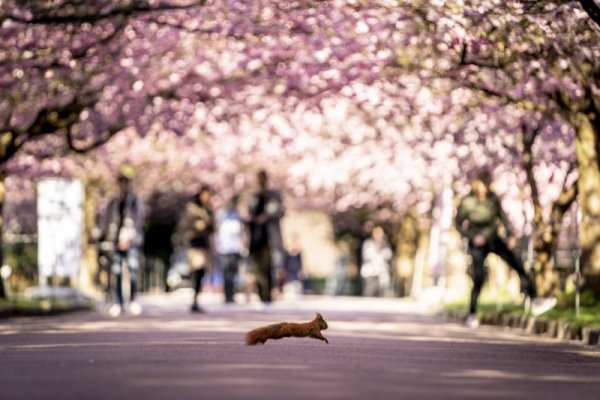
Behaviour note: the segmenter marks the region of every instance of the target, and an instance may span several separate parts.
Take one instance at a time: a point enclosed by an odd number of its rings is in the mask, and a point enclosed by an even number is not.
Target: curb
[[[600,347],[600,327],[590,327],[582,326],[561,320],[544,320],[536,317],[523,315],[516,315],[505,312],[489,312],[480,315],[480,323],[484,325],[492,325],[525,330],[528,333],[561,340],[575,341],[587,345]],[[461,323],[467,318],[467,312],[462,310],[444,310],[442,313],[443,320],[447,322],[457,322]]]
[[[18,317],[24,317],[47,316],[55,315],[79,311],[88,311],[94,308],[92,302],[73,302],[73,304],[53,304],[48,301],[45,305],[43,301],[40,304],[33,307],[25,307],[17,305],[11,305],[0,308],[0,319]]]

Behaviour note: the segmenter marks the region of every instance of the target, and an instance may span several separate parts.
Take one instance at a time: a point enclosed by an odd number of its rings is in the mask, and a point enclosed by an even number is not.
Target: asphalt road
[[[142,297],[144,313],[138,317],[124,315],[114,320],[99,312],[82,312],[57,316],[0,320],[0,399],[283,399],[526,399],[600,399],[600,352],[591,348],[489,327],[469,330],[457,324],[445,324],[418,305],[400,300],[315,297],[282,301],[265,313],[255,304],[226,307],[211,295],[205,296],[206,314],[190,314],[187,309],[187,293],[176,295]],[[281,321],[303,321],[312,319],[315,311],[321,312],[329,324],[329,329],[323,332],[330,344],[311,339],[285,339],[267,342],[264,346],[248,347],[243,342],[245,332],[259,326]]]

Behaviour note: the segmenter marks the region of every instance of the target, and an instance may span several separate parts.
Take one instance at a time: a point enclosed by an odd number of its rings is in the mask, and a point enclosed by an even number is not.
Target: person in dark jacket
[[[489,253],[494,253],[504,260],[508,265],[518,273],[524,293],[532,300],[536,297],[535,285],[524,269],[522,262],[514,252],[516,241],[510,222],[502,208],[500,198],[491,190],[492,176],[491,172],[487,170],[480,170],[471,183],[471,192],[460,200],[455,220],[457,229],[468,241],[468,250],[472,259],[471,274],[473,281],[468,317],[466,323],[470,327],[478,327],[476,314],[478,299],[486,278],[486,272],[484,261]],[[532,305],[534,313],[539,314],[553,307],[556,299],[537,299]],[[504,227],[506,234],[506,241],[499,234],[500,224]]]
[[[141,306],[135,302],[135,298],[137,287],[137,274],[139,267],[139,250],[143,242],[143,227],[144,215],[143,204],[131,189],[130,177],[121,174],[118,178],[119,194],[110,201],[106,211],[103,227],[103,241],[110,244],[111,252],[111,272],[116,276],[116,293],[118,304],[114,304],[109,311],[111,315],[115,317],[121,314],[124,302],[122,288],[123,262],[127,265],[130,281],[130,291],[129,312],[138,316],[141,312]]]
[[[186,258],[191,270],[194,290],[194,295],[191,310],[193,312],[201,312],[205,311],[198,305],[198,299],[202,284],[203,279],[211,265],[212,261],[211,243],[214,230],[214,215],[210,203],[212,195],[210,188],[207,186],[203,186],[200,190],[187,204],[183,214],[180,219],[177,230],[181,241],[186,250]]]
[[[273,286],[273,257],[280,262],[283,258],[283,244],[280,226],[280,220],[285,212],[280,192],[269,188],[267,171],[261,170],[257,175],[259,187],[252,195],[248,207],[250,242],[249,251],[255,270],[256,284],[261,301],[266,307],[272,302],[271,293]]]

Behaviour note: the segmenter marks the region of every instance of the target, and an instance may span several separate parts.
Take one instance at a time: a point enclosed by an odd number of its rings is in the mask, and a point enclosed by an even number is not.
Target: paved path
[[[79,313],[50,317],[0,320],[0,399],[144,399],[384,399],[585,399],[600,400],[600,352],[583,346],[536,338],[493,327],[482,327],[474,331],[455,324],[444,324],[414,303],[393,299],[369,299],[314,297],[279,302],[268,312],[261,311],[256,304],[227,307],[208,295],[205,299],[209,313],[198,315],[187,313],[187,294],[142,297],[145,312],[141,317],[123,316],[115,320],[95,312]],[[244,332],[255,327],[280,321],[302,321],[311,319],[315,311],[320,311],[328,321],[330,329],[323,333],[331,340],[329,345],[310,339],[286,339],[268,342],[265,346],[249,347],[243,344]]]

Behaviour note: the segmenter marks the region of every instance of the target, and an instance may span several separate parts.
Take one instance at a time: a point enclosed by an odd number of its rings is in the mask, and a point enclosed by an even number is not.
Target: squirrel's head
[[[327,323],[319,312],[316,315],[316,319],[319,323],[319,326],[321,330],[327,329],[328,328],[328,324]]]

